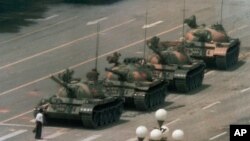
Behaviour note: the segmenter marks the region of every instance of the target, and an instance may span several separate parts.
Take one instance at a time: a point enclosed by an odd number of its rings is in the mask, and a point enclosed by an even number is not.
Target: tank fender
[[[228,48],[224,47],[217,47],[216,49],[215,47],[214,54],[214,55],[219,56],[225,56],[227,52]]]
[[[96,105],[85,104],[81,106],[79,113],[82,114],[91,114],[92,113],[95,106]]]
[[[174,74],[174,79],[186,79],[187,73],[189,71],[185,70],[176,70]]]

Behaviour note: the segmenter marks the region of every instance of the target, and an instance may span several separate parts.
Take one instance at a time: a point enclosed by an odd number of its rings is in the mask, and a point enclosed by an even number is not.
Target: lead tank
[[[202,61],[191,59],[187,54],[185,48],[185,43],[180,41],[168,41],[160,42],[160,38],[155,36],[154,37],[147,41],[147,46],[154,52],[149,56],[148,61],[149,62],[154,65],[156,71],[161,72],[163,73],[162,77],[163,77],[165,81],[169,81],[169,88],[177,91],[186,93],[192,90],[199,88],[202,84],[204,75],[205,63]]]
[[[228,36],[222,24],[216,24],[212,25],[209,27],[205,25],[200,25],[200,26],[196,24],[196,18],[195,16],[191,16],[190,18],[184,20],[184,24],[185,23],[192,29],[185,34],[185,40],[190,44],[186,47],[188,47],[191,57],[198,59],[204,60],[208,65],[209,66],[214,66],[218,68],[219,69],[227,69],[234,65],[238,62],[238,58],[240,49],[240,40],[236,38],[232,38]]]
[[[84,127],[91,128],[97,128],[106,125],[110,124],[119,120],[122,113],[123,107],[123,100],[119,96],[113,97],[105,95],[105,90],[103,86],[103,82],[95,79],[97,78],[89,78],[89,80],[83,83],[78,79],[73,79],[72,77],[73,71],[67,70],[56,77],[53,74],[51,77],[52,80],[61,86],[58,93],[46,99],[42,99],[35,109],[34,114],[35,116],[40,107],[44,110],[44,116],[46,120],[55,119],[77,120],[81,121]]]
[[[125,106],[130,107],[134,107],[138,110],[150,110],[163,104],[165,101],[167,87],[167,83],[163,82],[165,81],[159,77],[159,74],[153,74],[154,70],[153,65],[145,64],[145,60],[141,58],[131,57],[133,58],[125,58],[122,64],[118,61],[120,54],[116,52],[112,56],[108,56],[107,59],[109,63],[115,63],[111,68],[106,68],[107,73],[106,76],[106,87],[111,95],[115,96],[118,95],[122,95],[125,100]]]

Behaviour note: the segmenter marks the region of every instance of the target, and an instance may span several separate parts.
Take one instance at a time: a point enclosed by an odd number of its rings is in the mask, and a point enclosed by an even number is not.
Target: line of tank
[[[121,116],[124,107],[132,107],[138,110],[151,110],[164,104],[167,94],[167,90],[177,91],[178,92],[187,93],[202,86],[206,66],[207,67],[216,67],[219,69],[228,69],[238,62],[240,43],[239,39],[234,39],[228,36],[223,28],[222,24],[215,24],[209,27],[202,25],[197,25],[195,15],[183,21],[191,28],[184,37],[177,41],[162,41],[156,36],[147,41],[147,47],[152,50],[152,54],[146,59],[142,57],[125,57],[123,61],[119,61],[121,54],[116,52],[106,58],[109,63],[114,65],[109,68],[105,68],[106,76],[102,81],[98,79],[99,74],[96,68],[87,73],[87,81],[83,82],[77,78],[73,78],[74,71],[66,69],[64,72],[57,75],[52,75],[50,78],[61,86],[58,93],[48,98],[42,99],[36,107],[34,111],[35,116],[39,108],[43,108],[45,112],[44,115],[47,122],[53,119],[80,120],[85,128],[96,128],[111,124],[119,120]],[[96,53],[96,58],[98,58],[98,49]]]

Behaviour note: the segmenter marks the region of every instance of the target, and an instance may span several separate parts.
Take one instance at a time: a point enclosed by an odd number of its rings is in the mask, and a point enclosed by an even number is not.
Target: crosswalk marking
[[[101,137],[103,135],[93,135],[91,136],[86,138],[81,141],[91,141]]]
[[[9,134],[5,135],[1,137],[0,136],[0,141],[4,141],[8,139],[23,133],[28,131],[26,130],[19,130],[14,132],[13,132]]]

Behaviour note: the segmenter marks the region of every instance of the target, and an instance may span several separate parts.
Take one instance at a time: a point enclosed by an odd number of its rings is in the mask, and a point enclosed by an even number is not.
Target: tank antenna
[[[148,18],[148,7],[147,6],[148,4],[146,0],[146,7],[145,20],[144,33],[144,45],[143,56],[144,60],[146,56],[146,46],[147,42],[146,44],[147,40],[146,42],[147,38],[147,30],[148,26],[147,28]]]
[[[223,12],[223,0],[221,0],[221,7],[220,20],[220,24],[222,24]]]
[[[183,0],[183,23],[182,32],[182,36],[184,39],[185,26],[184,19],[185,21],[185,10],[186,4],[185,0]]]
[[[97,29],[96,42],[96,49],[95,58],[96,56],[95,63],[95,68],[97,72],[98,59],[98,55],[99,45],[99,34],[100,28],[100,24],[101,23],[97,22]]]

